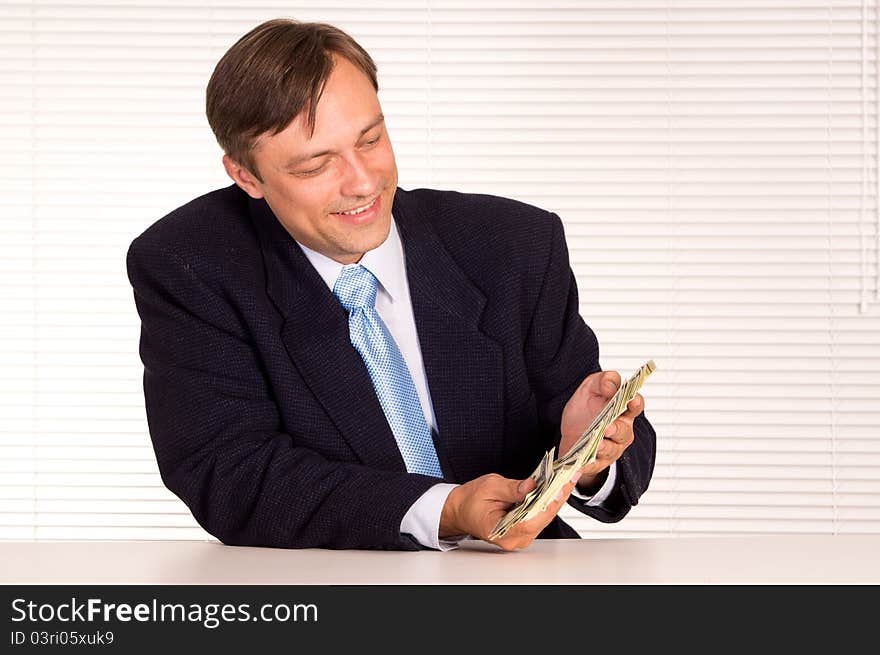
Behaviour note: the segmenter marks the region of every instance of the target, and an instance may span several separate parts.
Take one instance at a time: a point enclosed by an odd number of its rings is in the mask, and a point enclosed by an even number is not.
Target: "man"
[[[556,215],[512,200],[442,191],[399,189],[393,151],[377,95],[376,67],[369,55],[347,35],[332,26],[277,20],[262,24],[240,39],[219,61],[207,89],[207,118],[225,154],[222,163],[235,184],[192,201],[155,223],[131,244],[127,264],[142,325],[141,345],[147,417],[162,479],[206,530],[227,544],[290,547],[413,549],[453,547],[462,536],[486,539],[505,512],[535,487],[529,475],[549,448],[565,453],[621,383],[618,373],[600,371],[596,337],[578,314],[577,287],[569,265],[561,221]],[[565,502],[602,522],[620,521],[646,489],[654,467],[655,437],[639,395],[605,433],[596,462],[580,472],[546,510],[493,543],[507,550],[525,547],[536,537],[578,537],[556,514]]]

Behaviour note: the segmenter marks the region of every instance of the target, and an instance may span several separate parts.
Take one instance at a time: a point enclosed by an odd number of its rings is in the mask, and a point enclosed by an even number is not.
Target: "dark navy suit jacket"
[[[148,424],[163,483],[186,503],[200,526],[226,544],[283,547],[418,549],[418,543],[399,529],[405,512],[438,478],[407,473],[365,367],[349,340],[347,314],[266,204],[231,186],[195,199],[155,223],[131,243],[126,264],[142,326],[140,346]],[[397,190],[392,209],[403,244],[414,316],[438,426],[435,441],[446,481],[462,483],[494,471],[512,479],[528,477],[547,450],[558,444],[560,416],[565,403],[587,374],[600,370],[598,339],[579,315],[576,283],[569,265],[562,224],[557,215],[510,199],[423,189]],[[601,509],[571,498],[570,504],[601,522],[621,520],[647,488],[654,467],[655,433],[643,413],[635,420],[635,440],[619,460],[616,488]],[[542,533],[541,537],[578,537],[558,516]]]

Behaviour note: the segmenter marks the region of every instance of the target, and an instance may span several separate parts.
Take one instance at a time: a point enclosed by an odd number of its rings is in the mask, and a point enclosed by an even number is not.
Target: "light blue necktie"
[[[369,270],[359,264],[343,267],[332,291],[349,314],[350,341],[363,359],[374,386],[379,401],[396,440],[408,472],[443,478],[430,432],[419,401],[415,386],[403,357],[391,334],[374,307],[378,281]]]

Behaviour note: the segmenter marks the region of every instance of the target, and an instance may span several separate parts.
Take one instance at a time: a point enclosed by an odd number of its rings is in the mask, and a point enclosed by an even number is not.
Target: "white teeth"
[[[356,215],[362,213],[371,207],[375,200],[374,201],[362,207],[354,210],[342,212],[338,212],[336,213],[347,215]]]

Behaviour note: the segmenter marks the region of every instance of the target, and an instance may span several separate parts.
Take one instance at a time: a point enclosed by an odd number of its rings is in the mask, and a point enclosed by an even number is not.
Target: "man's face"
[[[255,165],[263,179],[262,183],[227,157],[223,158],[230,177],[254,198],[263,198],[289,233],[302,244],[343,264],[356,263],[365,252],[382,244],[389,234],[392,202],[398,179],[395,159],[376,92],[368,77],[346,59],[336,56],[334,69],[327,80],[316,110],[315,130],[310,139],[304,111],[286,129],[274,136],[263,134],[258,139],[253,153]],[[357,215],[341,214],[366,207],[370,207]]]

